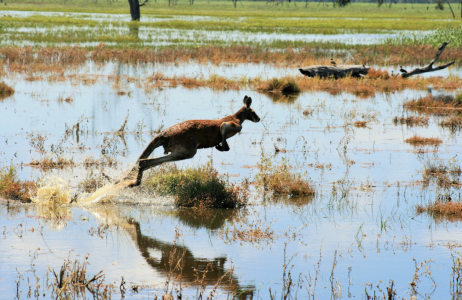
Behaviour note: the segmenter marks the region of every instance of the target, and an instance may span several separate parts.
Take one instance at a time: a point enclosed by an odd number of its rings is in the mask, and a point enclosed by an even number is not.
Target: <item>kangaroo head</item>
[[[251,97],[245,96],[243,101],[245,105],[243,108],[243,114],[244,120],[249,120],[253,122],[258,122],[260,121],[260,117],[256,114],[254,110],[250,108],[252,101]]]

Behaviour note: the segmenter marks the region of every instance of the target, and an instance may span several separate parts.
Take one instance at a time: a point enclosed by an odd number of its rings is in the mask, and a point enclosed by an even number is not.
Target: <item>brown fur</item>
[[[136,186],[140,184],[143,172],[155,166],[168,162],[177,161],[192,158],[196,153],[198,149],[214,147],[220,151],[229,151],[229,147],[226,140],[241,131],[244,120],[250,120],[254,122],[259,122],[260,118],[250,106],[252,101],[250,97],[245,96],[244,100],[245,106],[233,115],[228,116],[219,120],[190,120],[171,126],[163,131],[150,142],[137,161],[137,165],[132,170],[129,175],[124,178],[124,184],[131,186]],[[147,159],[153,151],[162,145],[166,156],[153,159]],[[136,175],[136,180],[134,181],[134,175]]]

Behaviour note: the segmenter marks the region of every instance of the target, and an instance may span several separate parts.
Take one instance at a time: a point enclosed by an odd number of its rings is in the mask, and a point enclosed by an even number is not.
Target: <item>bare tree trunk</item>
[[[145,0],[141,5],[139,2],[139,0],[128,0],[130,7],[130,12],[132,19],[132,21],[139,21],[140,19],[140,7],[145,5],[148,1],[149,0]]]
[[[422,68],[417,68],[409,72],[406,72],[400,75],[404,78],[410,77],[411,76],[429,72],[432,72],[444,69],[454,64],[455,63],[454,61],[440,66],[436,68],[433,68],[433,64],[437,61],[447,45],[449,44],[449,40],[448,42],[444,42],[440,48],[439,48],[437,53],[434,59],[426,66]]]

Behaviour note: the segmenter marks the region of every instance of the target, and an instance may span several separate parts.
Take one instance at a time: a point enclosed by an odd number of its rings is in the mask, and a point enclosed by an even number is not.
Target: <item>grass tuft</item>
[[[420,213],[426,212],[430,214],[431,215],[436,215],[453,216],[462,217],[462,203],[460,202],[453,202],[449,201],[445,202],[440,200],[437,200],[436,202],[432,204],[428,204],[427,206],[417,205],[416,208],[417,212]]]
[[[228,183],[226,177],[219,174],[213,167],[210,161],[206,165],[202,166],[180,169],[175,165],[169,165],[158,169],[149,176],[146,186],[161,195],[173,195],[175,198],[175,204],[179,207],[212,208],[238,208],[247,205],[248,193],[246,187],[241,187]]]
[[[280,92],[286,94],[293,93],[297,93],[301,92],[301,89],[295,79],[291,78],[285,78],[277,79],[279,78],[274,78],[265,82],[261,83],[260,87],[257,88],[258,90],[266,92]]]
[[[274,194],[296,196],[315,196],[315,191],[308,181],[304,179],[302,175],[297,173],[292,173],[292,167],[285,158],[280,165],[273,165],[270,158],[262,156],[261,161],[257,164],[260,170],[256,177],[257,182],[263,186],[266,191],[272,191]]]
[[[16,200],[20,200],[26,202],[30,202],[31,198],[35,193],[37,188],[35,183],[31,181],[22,181],[18,178],[16,169],[12,163],[10,166],[5,166],[0,169],[0,196],[6,199]]]
[[[15,92],[13,88],[9,86],[5,83],[4,82],[0,82],[0,100],[1,100],[10,96]]]

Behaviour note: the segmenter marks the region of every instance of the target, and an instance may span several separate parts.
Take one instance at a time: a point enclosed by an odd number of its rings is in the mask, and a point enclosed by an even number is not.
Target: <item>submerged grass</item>
[[[405,140],[405,142],[410,144],[414,146],[429,145],[437,146],[441,144],[442,142],[442,140],[438,138],[433,138],[435,137],[428,138],[417,135],[414,136]]]
[[[438,186],[442,188],[447,188],[460,185],[460,175],[462,174],[462,170],[460,166],[454,157],[451,161],[447,162],[442,161],[437,159],[431,159],[428,157],[423,160],[424,167],[422,172],[423,174],[423,181],[425,185],[429,185],[431,180],[435,180]]]
[[[462,117],[460,116],[453,116],[440,121],[439,125],[442,127],[446,127],[450,128],[452,132],[454,132],[461,129],[462,127]]]
[[[396,116],[393,118],[393,122],[395,125],[400,124],[405,124],[410,127],[415,126],[427,126],[429,118],[428,117],[420,116],[414,116],[400,117]]]
[[[74,167],[75,163],[72,158],[69,159],[60,157],[55,160],[52,158],[45,158],[41,160],[33,160],[29,165],[31,166],[40,168],[45,169],[61,169],[69,167]]]
[[[175,165],[170,165],[157,169],[149,175],[146,186],[161,195],[173,195],[175,198],[175,204],[180,207],[211,208],[238,208],[247,205],[248,193],[247,188],[229,184],[226,177],[219,174],[213,167],[210,161],[206,165],[184,169],[180,169]]]

